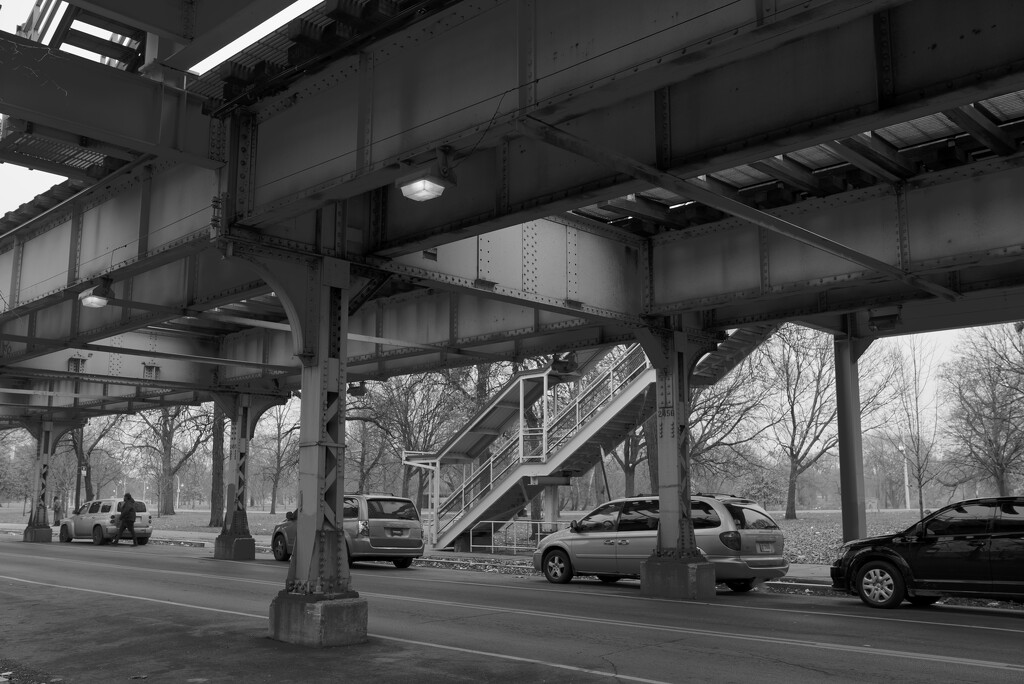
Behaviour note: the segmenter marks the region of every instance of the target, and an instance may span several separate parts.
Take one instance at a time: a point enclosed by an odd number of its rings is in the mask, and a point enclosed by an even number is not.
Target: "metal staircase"
[[[474,526],[481,521],[511,521],[550,483],[568,484],[569,478],[586,473],[628,434],[651,416],[655,409],[655,373],[639,344],[633,346],[601,372],[585,373],[605,358],[604,354],[587,358],[580,373],[565,374],[551,368],[518,374],[480,410],[461,432],[455,435],[434,458],[445,463],[459,462],[475,464],[472,474],[437,508],[434,548],[468,548]],[[713,385],[776,331],[776,325],[758,325],[736,330],[713,351],[700,359],[693,372],[693,385]],[[561,397],[554,387],[571,380],[580,380],[580,387],[573,397]],[[525,417],[532,406],[539,424],[533,426]]]
[[[438,529],[435,546],[440,549],[453,545],[462,536],[461,546],[466,546],[473,525],[482,520],[511,520],[540,492],[551,476],[571,477],[585,473],[602,458],[604,449],[611,448],[650,415],[654,406],[654,372],[639,345],[635,345],[606,370],[590,378],[575,397],[564,399],[564,406],[554,406],[559,400],[558,393],[549,390],[566,379],[550,369],[522,374],[513,379],[437,456],[443,461],[472,460],[477,464],[473,473],[438,507]],[[537,402],[540,425],[532,426],[520,418]],[[496,445],[489,457],[483,457],[486,447]],[[511,430],[499,430],[514,423]]]

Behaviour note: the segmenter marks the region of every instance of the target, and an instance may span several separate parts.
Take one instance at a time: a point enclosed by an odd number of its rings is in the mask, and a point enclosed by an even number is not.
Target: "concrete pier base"
[[[218,559],[235,560],[255,560],[255,541],[251,534],[237,534],[228,532],[219,534],[215,541],[214,557]]]
[[[641,595],[648,597],[684,600],[710,600],[716,596],[714,566],[708,562],[669,558],[651,557],[641,564]]]
[[[49,526],[27,526],[23,533],[23,542],[46,543],[51,542],[53,537],[52,530]]]
[[[269,622],[270,638],[284,642],[315,647],[341,646],[362,643],[367,640],[368,607],[366,600],[353,591],[346,597],[328,599],[315,595],[293,594],[283,589],[273,600],[270,607]]]

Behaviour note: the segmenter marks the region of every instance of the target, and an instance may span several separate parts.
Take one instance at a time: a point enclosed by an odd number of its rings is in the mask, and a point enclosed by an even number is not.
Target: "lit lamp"
[[[455,187],[456,181],[454,174],[448,162],[447,148],[437,150],[438,158],[436,162],[413,173],[398,179],[395,184],[406,198],[422,202],[440,197],[447,188]]]
[[[114,296],[110,279],[103,277],[99,285],[95,286],[84,291],[79,294],[79,300],[82,305],[89,308],[100,308],[105,307]]]

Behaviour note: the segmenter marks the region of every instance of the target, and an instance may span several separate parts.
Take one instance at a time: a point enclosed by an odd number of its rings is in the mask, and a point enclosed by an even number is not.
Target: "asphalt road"
[[[0,657],[72,684],[127,681],[168,682],[846,682],[1023,682],[1024,674],[1024,612],[942,606],[881,611],[869,609],[854,598],[721,591],[713,602],[699,603],[641,598],[637,581],[607,585],[583,580],[555,586],[538,577],[418,567],[400,571],[389,564],[356,564],[352,585],[369,603],[369,640],[365,645],[311,650],[267,638],[267,614],[271,598],[282,588],[287,566],[269,559],[241,562],[214,560],[210,549],[157,545],[26,544],[15,537],[0,537]]]

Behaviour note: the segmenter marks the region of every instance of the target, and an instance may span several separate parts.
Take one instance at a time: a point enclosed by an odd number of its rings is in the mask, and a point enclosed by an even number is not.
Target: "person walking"
[[[55,496],[53,499],[53,508],[54,516],[53,525],[59,526],[63,513],[63,507],[59,497]]]
[[[132,546],[137,546],[137,537],[134,529],[134,525],[136,518],[136,511],[135,502],[130,493],[124,493],[124,500],[121,507],[121,513],[119,526],[116,535],[110,542],[117,545],[122,533],[127,529],[131,534],[133,543]]]

